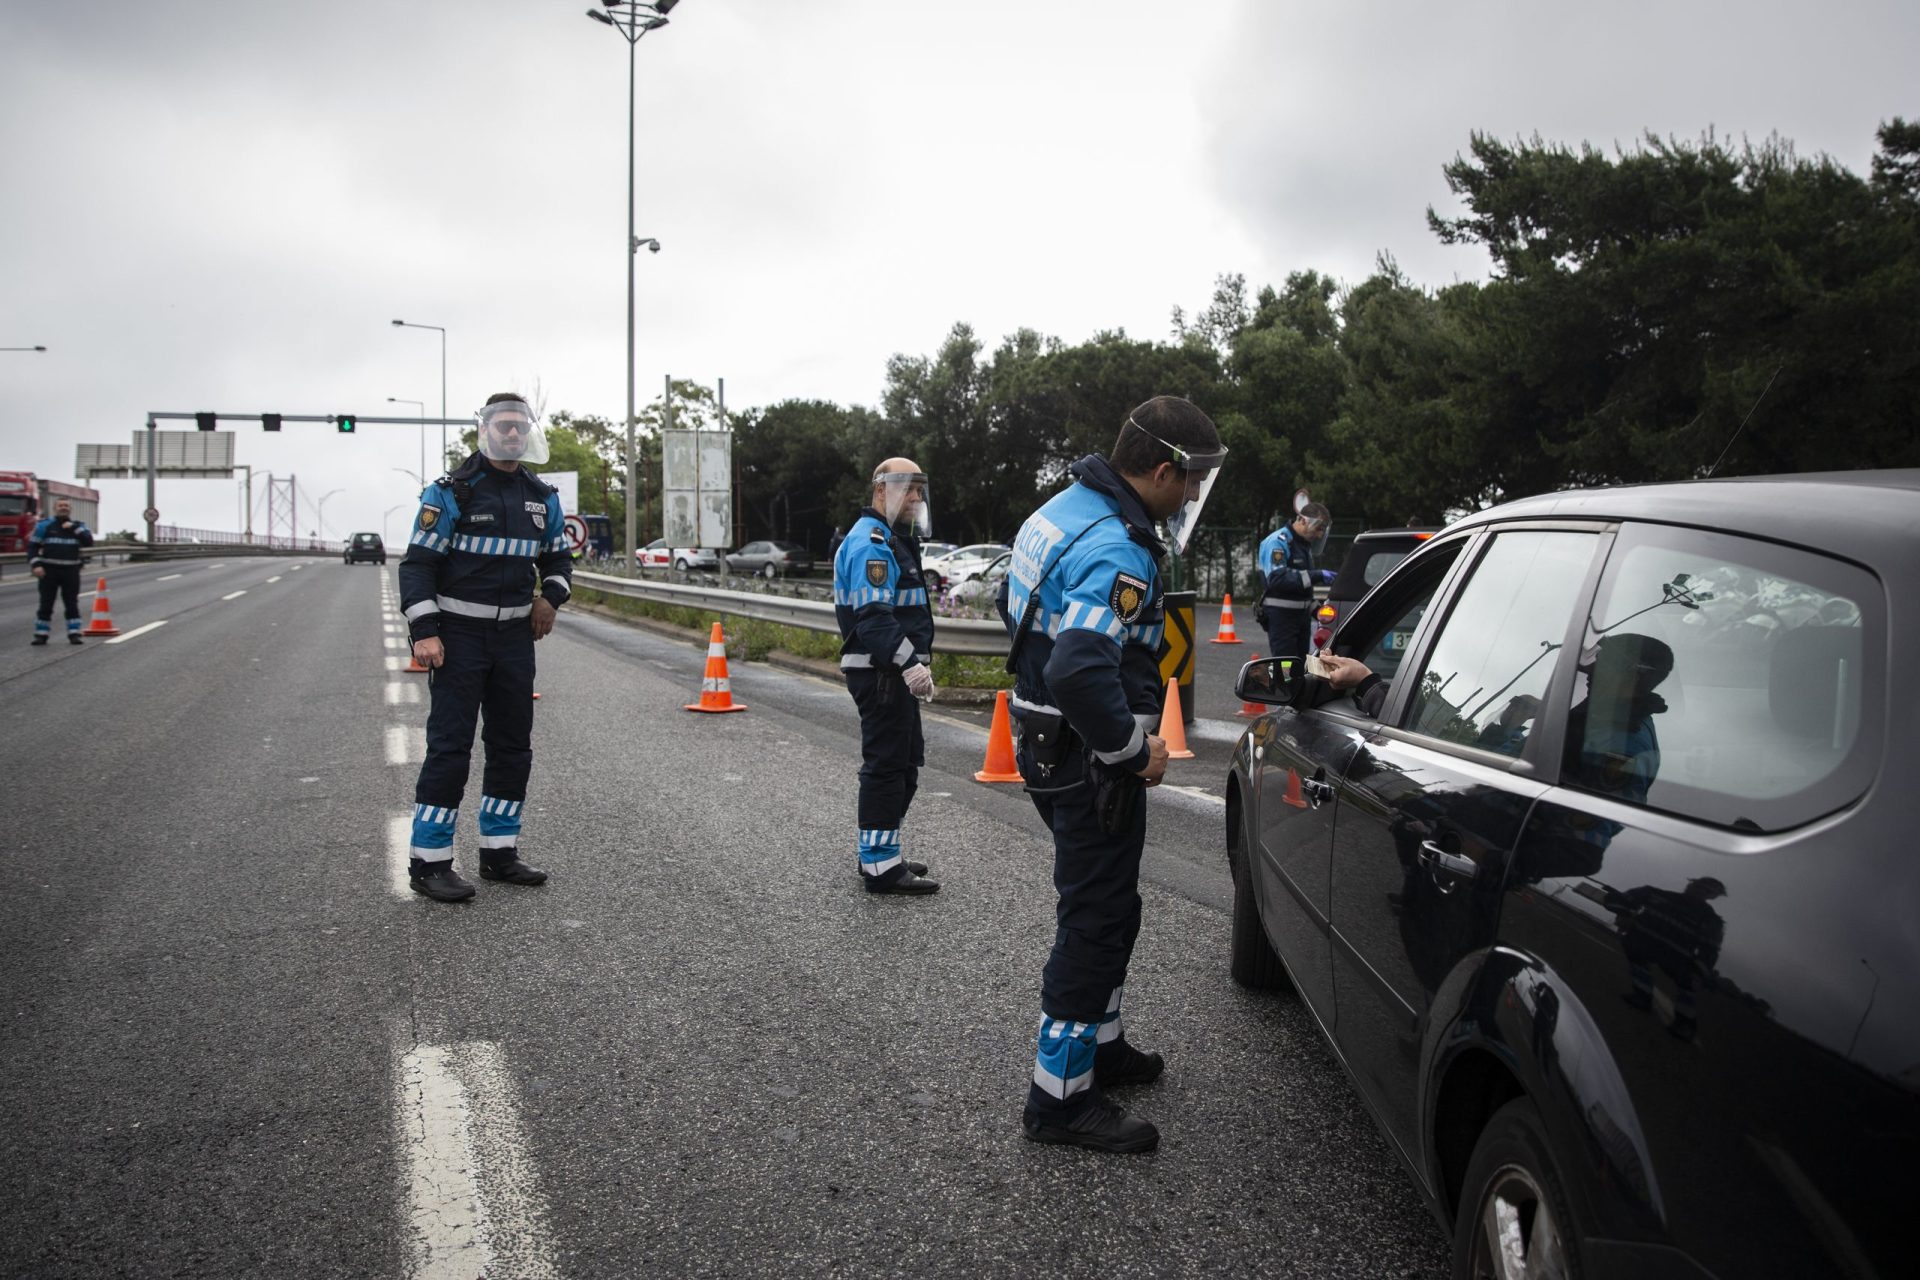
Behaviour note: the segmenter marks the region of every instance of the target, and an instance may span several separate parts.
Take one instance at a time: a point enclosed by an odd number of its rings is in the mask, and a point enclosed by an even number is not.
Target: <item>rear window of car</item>
[[[1409,554],[1413,547],[1368,550],[1357,577],[1358,585],[1368,590],[1382,580],[1389,571]]]
[[[1842,807],[1862,794],[1876,770],[1886,651],[1883,593],[1877,580],[1863,568],[1822,555],[1734,535],[1629,523],[1616,541],[1585,627],[1563,752],[1562,779],[1575,788],[1725,827],[1753,831],[1785,830]]]
[[[355,540],[356,545],[367,546],[376,545],[379,540],[377,535],[369,534],[360,534],[355,536]]]

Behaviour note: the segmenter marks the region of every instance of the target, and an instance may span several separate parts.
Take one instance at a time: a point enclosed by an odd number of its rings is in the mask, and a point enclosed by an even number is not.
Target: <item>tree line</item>
[[[1232,451],[1203,522],[1218,532],[1203,557],[1271,528],[1303,485],[1357,526],[1433,524],[1510,498],[1575,486],[1920,464],[1920,126],[1896,119],[1880,127],[1870,174],[1857,176],[1828,157],[1801,158],[1789,142],[1678,141],[1651,136],[1617,151],[1478,135],[1443,171],[1466,212],[1426,218],[1443,243],[1481,245],[1493,260],[1490,279],[1429,288],[1410,281],[1386,253],[1358,285],[1304,269],[1250,294],[1244,275],[1220,275],[1207,305],[1190,316],[1176,306],[1167,338],[1151,341],[1111,329],[1074,344],[1023,327],[991,346],[960,322],[931,355],[893,355],[877,408],[798,399],[726,413],[735,437],[739,541],[774,536],[824,551],[831,529],[851,523],[875,461],[899,453],[917,458],[932,478],[938,536],[960,543],[1010,538],[1023,517],[1063,483],[1073,458],[1108,449],[1129,408],[1155,394],[1185,395],[1212,415]],[[560,412],[550,416],[554,469],[580,469],[582,506],[624,519],[623,433],[608,419]],[[666,406],[657,399],[640,418],[645,541],[660,530],[658,437]],[[716,424],[712,390],[694,383],[675,384],[675,425]]]

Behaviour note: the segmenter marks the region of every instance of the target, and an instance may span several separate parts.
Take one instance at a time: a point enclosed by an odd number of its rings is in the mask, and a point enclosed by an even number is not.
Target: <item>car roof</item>
[[[1446,530],[1450,533],[1500,521],[1541,518],[1636,520],[1737,531],[1854,558],[1885,572],[1920,569],[1920,469],[1883,469],[1731,478],[1562,491],[1520,499],[1467,516]]]

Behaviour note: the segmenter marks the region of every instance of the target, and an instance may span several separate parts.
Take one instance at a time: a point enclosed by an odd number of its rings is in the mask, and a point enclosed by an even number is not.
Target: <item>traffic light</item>
[[[335,416],[338,433],[353,433],[355,429],[355,416],[350,414],[339,414]]]
[[[261,418],[263,429],[269,432],[279,432],[282,428],[282,415],[277,413],[263,413]]]
[[[198,431],[208,432],[216,430],[217,415],[212,412],[198,412],[194,415]]]

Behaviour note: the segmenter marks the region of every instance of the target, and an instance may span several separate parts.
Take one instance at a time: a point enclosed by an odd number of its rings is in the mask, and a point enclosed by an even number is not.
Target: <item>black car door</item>
[[[1463,963],[1472,964],[1493,942],[1505,865],[1534,799],[1547,788],[1532,777],[1541,744],[1532,732],[1596,574],[1601,529],[1563,526],[1495,529],[1479,540],[1466,573],[1457,576],[1439,625],[1422,627],[1379,721],[1366,726],[1340,777],[1331,866],[1331,914],[1337,1045],[1390,1135],[1419,1169],[1422,1055],[1433,1047],[1426,1033],[1437,993]],[[1379,643],[1372,629],[1357,629],[1341,637],[1361,653]]]

